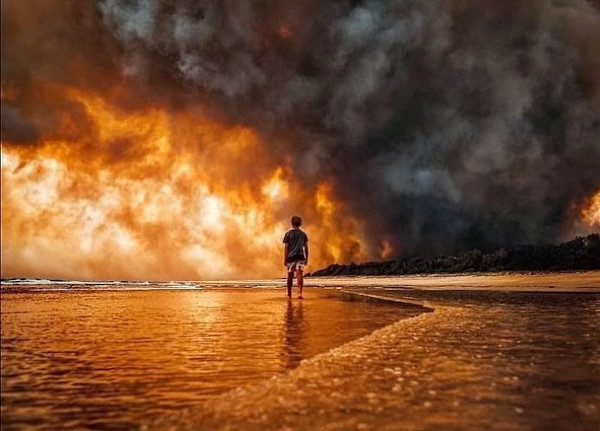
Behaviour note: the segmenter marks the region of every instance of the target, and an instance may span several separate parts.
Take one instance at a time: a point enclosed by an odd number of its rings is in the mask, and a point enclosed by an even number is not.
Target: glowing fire
[[[292,37],[292,33],[288,26],[284,25],[282,25],[279,27],[278,34],[282,39],[289,39]]]
[[[81,138],[83,126],[65,116],[60,125],[64,130],[74,129],[74,139],[43,139],[42,145],[28,146],[2,142],[2,277],[29,276],[86,279],[202,279],[276,276],[281,274],[282,237],[293,213],[302,214],[311,242],[311,267],[316,268],[332,262],[364,258],[359,224],[336,199],[333,188],[325,182],[312,191],[299,182],[290,166],[272,156],[255,131],[243,126],[225,126],[196,112],[171,113],[154,106],[128,113],[112,105],[104,98],[69,88],[53,87],[52,91],[59,92],[67,99],[82,106],[92,124],[85,126],[85,138]]]
[[[263,193],[272,201],[284,199],[288,198],[289,188],[288,184],[283,178],[283,169],[280,167],[278,167],[271,178],[265,183],[262,189]]]
[[[600,189],[590,200],[590,202],[588,206],[582,210],[582,217],[586,224],[592,227],[596,227],[600,228]]]

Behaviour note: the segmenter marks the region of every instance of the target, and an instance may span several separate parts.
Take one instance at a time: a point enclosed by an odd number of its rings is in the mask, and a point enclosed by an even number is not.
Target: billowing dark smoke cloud
[[[130,53],[129,71],[143,74],[150,55],[159,54],[183,80],[216,99],[229,114],[266,130],[293,131],[296,138],[292,148],[296,169],[307,177],[333,177],[339,194],[372,224],[373,233],[393,236],[401,251],[429,252],[469,247],[555,240],[561,235],[571,204],[590,195],[600,187],[600,79],[594,65],[600,65],[600,13],[597,3],[586,1],[449,1],[269,2],[263,6],[243,1],[172,2],[107,0],[100,3],[103,19]]]
[[[37,127],[30,122],[21,112],[17,107],[13,107],[9,105],[2,104],[1,108],[2,126],[1,131],[3,138],[16,143],[29,143],[37,141],[39,134]]]
[[[374,248],[380,238],[391,238],[399,253],[426,253],[561,239],[574,205],[600,190],[600,3],[585,0],[543,1],[444,0],[251,2],[247,1],[219,1],[99,0],[95,8],[77,23],[93,35],[94,44],[87,48],[110,57],[98,62],[137,82],[146,98],[160,97],[174,105],[190,98],[200,100],[224,118],[256,127],[270,144],[272,154],[289,160],[306,185],[329,179],[340,198],[368,223]],[[16,111],[10,111],[11,122],[27,140],[36,136]],[[83,43],[93,37],[79,32]]]

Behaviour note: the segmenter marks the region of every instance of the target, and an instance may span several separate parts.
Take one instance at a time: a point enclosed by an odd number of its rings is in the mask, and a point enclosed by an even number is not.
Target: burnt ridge
[[[327,267],[316,271],[308,275],[315,276],[365,275],[395,275],[429,273],[493,272],[502,271],[554,271],[577,270],[595,270],[600,269],[600,234],[593,234],[583,237],[578,237],[573,240],[556,245],[549,244],[539,245],[523,245],[510,248],[501,248],[491,252],[483,252],[477,249],[472,250],[456,255],[443,255],[429,259],[412,256],[400,260],[384,261],[376,261],[357,264],[353,263],[345,265],[333,264]]]

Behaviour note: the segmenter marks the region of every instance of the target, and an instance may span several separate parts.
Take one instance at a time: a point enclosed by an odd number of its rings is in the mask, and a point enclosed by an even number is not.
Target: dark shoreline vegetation
[[[585,237],[578,237],[573,240],[556,245],[526,245],[509,248],[501,248],[492,252],[483,252],[479,250],[472,250],[456,255],[444,255],[429,259],[412,256],[400,260],[367,262],[359,264],[352,263],[346,265],[334,264],[307,275],[312,276],[369,275],[392,275],[477,272],[520,271],[558,271],[581,270],[600,270],[600,234],[592,234]]]

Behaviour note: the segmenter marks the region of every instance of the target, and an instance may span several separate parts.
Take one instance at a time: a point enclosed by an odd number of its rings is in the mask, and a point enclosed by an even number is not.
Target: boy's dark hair
[[[293,216],[291,219],[291,223],[293,227],[300,227],[302,224],[302,218],[298,216]]]

